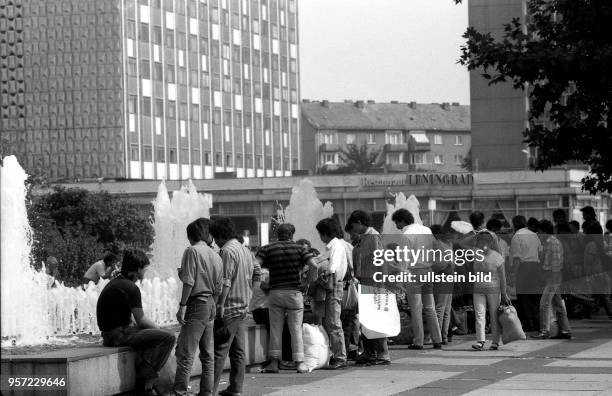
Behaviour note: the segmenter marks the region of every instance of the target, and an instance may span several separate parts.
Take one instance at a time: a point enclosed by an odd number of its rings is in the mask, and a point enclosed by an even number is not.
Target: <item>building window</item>
[[[437,134],[435,135],[434,136],[434,143],[435,145],[439,145],[443,144],[442,141],[442,135]]]
[[[167,106],[167,114],[168,118],[176,119],[176,102],[174,101],[168,101]]]
[[[459,135],[456,135],[455,138],[455,145],[461,146],[462,144],[463,146],[463,136]]]
[[[337,155],[334,153],[324,153],[323,156],[323,164],[335,164],[338,162],[336,161]]]
[[[153,79],[155,80],[162,81],[163,79],[163,65],[160,63],[154,62],[153,65]]]
[[[205,165],[211,165],[211,153],[209,152],[205,152],[204,157],[204,161]]]
[[[226,165],[227,167],[231,167],[233,166],[232,159],[232,155],[230,154],[226,154]]]
[[[135,114],[137,109],[137,96],[133,95],[129,95],[128,98],[128,113]]]
[[[346,137],[346,143],[347,145],[351,144],[355,144],[356,137],[355,134],[347,134]]]
[[[455,154],[454,159],[455,157],[455,164],[458,165],[462,165],[463,160],[463,156],[458,154]]]
[[[143,161],[150,162],[152,162],[152,147],[150,146],[144,146],[143,155]]]
[[[323,132],[321,135],[322,142],[320,143],[325,144],[335,144],[336,140],[336,133],[334,132]]]
[[[147,97],[143,97],[142,104],[142,112],[143,116],[151,116],[151,98]]]
[[[403,162],[403,153],[399,153],[398,152],[394,153],[388,153],[387,156],[387,164],[402,164]]]
[[[139,40],[141,41],[148,42],[149,40],[149,25],[145,23],[141,23],[140,26],[140,35]]]
[[[127,22],[126,31],[127,37],[130,39],[136,39],[136,25],[135,21],[131,20],[128,20]]]
[[[367,137],[367,144],[376,144],[376,138],[374,133],[369,133]]]
[[[401,132],[387,132],[386,137],[386,143],[389,144],[393,144],[397,145],[402,143],[402,136]]]
[[[176,149],[172,148],[171,147],[168,151],[169,161],[171,163],[177,163]]]
[[[162,39],[161,28],[158,26],[153,26],[152,31],[152,41],[154,44],[161,45],[162,41]]]
[[[444,163],[443,160],[443,155],[441,154],[435,154],[434,157],[434,164],[440,165]]]
[[[175,83],[175,67],[172,65],[167,65],[166,70],[166,81],[169,83]]]
[[[156,149],[156,161],[159,162],[165,162],[165,149],[160,147]]]
[[[139,150],[138,145],[132,145],[130,149],[130,156],[132,161],[139,161]]]
[[[425,164],[425,155],[422,153],[415,153],[411,155],[411,162],[414,164],[420,165],[421,164]]]
[[[131,76],[136,76],[137,74],[137,66],[136,59],[134,58],[128,58],[127,69],[127,74]]]

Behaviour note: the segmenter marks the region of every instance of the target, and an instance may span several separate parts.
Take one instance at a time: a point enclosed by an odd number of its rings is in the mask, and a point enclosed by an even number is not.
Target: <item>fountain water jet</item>
[[[312,182],[307,179],[302,179],[298,186],[292,188],[292,192],[289,204],[280,215],[284,218],[284,222],[294,224],[296,231],[294,235],[294,240],[305,238],[311,242],[311,246],[323,253],[325,252],[325,246],[321,240],[315,226],[321,219],[332,217],[333,213],[333,208],[332,203],[328,201],[324,204],[318,199],[316,191]]]
[[[420,205],[418,199],[414,195],[410,195],[408,198],[401,192],[395,194],[395,203],[391,204],[387,203],[387,213],[384,220],[382,234],[400,234],[402,230],[398,230],[391,219],[394,212],[400,208],[407,209],[413,216],[415,220],[415,223],[423,225],[423,223],[420,217]]]
[[[1,300],[2,346],[29,345],[48,343],[67,343],[56,337],[84,333],[97,334],[96,304],[100,293],[108,281],[103,279],[97,284],[91,283],[85,287],[67,287],[57,280],[52,288],[48,287],[49,279],[44,270],[38,272],[31,267],[30,255],[31,247],[31,229],[27,219],[25,182],[27,175],[13,155],[4,159],[1,169],[1,275],[2,289]],[[138,282],[142,294],[143,308],[147,316],[160,325],[174,324],[179,290],[176,271],[184,248],[188,245],[185,232],[186,224],[200,217],[208,217],[212,201],[210,195],[197,193],[195,186],[191,183],[169,197],[165,184],[161,183],[155,203],[155,217],[154,228],[156,235],[152,249],[154,253],[151,272],[158,276]]]

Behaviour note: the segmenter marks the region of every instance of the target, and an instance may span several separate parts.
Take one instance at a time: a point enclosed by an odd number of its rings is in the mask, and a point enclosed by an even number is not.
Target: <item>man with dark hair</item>
[[[372,293],[376,290],[373,286],[373,273],[379,270],[373,263],[374,251],[383,249],[384,248],[381,236],[372,226],[372,220],[370,215],[364,211],[360,210],[355,210],[350,215],[348,219],[346,228],[357,235],[357,239],[352,253],[355,276],[361,284],[362,293]],[[357,365],[365,365],[376,364],[387,365],[391,363],[388,347],[387,338],[383,338],[369,339],[362,334],[364,351],[357,360]]]
[[[209,232],[221,248],[220,252],[223,264],[223,289],[217,305],[217,319],[214,342],[215,348],[214,387],[213,394],[216,394],[219,383],[228,353],[230,358],[230,375],[228,388],[219,392],[220,396],[233,396],[241,394],[245,372],[245,345],[246,331],[244,323],[249,306],[251,295],[251,289],[260,287],[260,266],[254,259],[248,249],[239,242],[233,221],[226,217],[217,217],[212,221]]]
[[[343,280],[346,274],[348,267],[348,260],[346,248],[341,241],[337,238],[339,226],[334,218],[326,218],[317,223],[316,228],[320,236],[321,241],[325,243],[329,253],[329,267],[325,273],[329,278],[329,288],[326,292],[325,303],[325,327],[330,338],[330,344],[333,356],[329,363],[328,369],[342,369],[347,367],[347,358],[344,334],[341,319],[341,306],[343,294]]]
[[[434,349],[441,349],[442,345],[441,331],[436,313],[432,282],[416,283],[406,285],[406,295],[411,311],[411,322],[414,335],[413,343],[407,348],[418,350],[423,349],[424,340],[423,311],[425,315]],[[392,219],[398,230],[401,230],[405,238],[404,243],[409,250],[417,251],[421,249],[425,252],[434,248],[434,236],[428,227],[415,223],[413,215],[406,209],[401,208],[392,213]],[[405,269],[416,275],[418,280],[421,275],[425,276],[432,271],[432,265],[423,254],[416,262],[409,263],[410,267]]]
[[[137,393],[143,395],[152,394],[153,384],[159,372],[166,362],[174,345],[175,336],[169,332],[160,329],[143,313],[140,289],[135,283],[143,279],[149,261],[145,253],[138,249],[127,249],[123,254],[121,274],[106,285],[100,294],[97,304],[97,320],[102,336],[104,345],[113,347],[130,346],[138,352],[136,361]],[[130,325],[132,316],[134,317],[137,327]]]
[[[221,293],[223,280],[223,271],[221,258],[210,248],[206,242],[209,238],[209,219],[203,218],[194,221],[187,226],[186,231],[190,246],[184,252],[179,270],[179,278],[183,284],[177,319],[182,326],[178,339],[176,351],[176,358],[177,366],[174,384],[174,392],[178,395],[186,395],[195,353],[199,347],[202,372],[200,379],[200,395],[212,395],[214,384],[214,339],[213,334],[216,311],[216,300]]]
[[[550,320],[549,313],[551,308],[556,315],[559,328],[559,334],[553,337],[559,339],[570,339],[571,337],[567,311],[560,292],[564,259],[564,253],[563,246],[560,240],[553,234],[554,228],[553,224],[547,220],[540,220],[539,225],[544,237],[543,258],[542,269],[546,283],[540,301],[540,333],[533,338],[544,339],[550,338]]]
[[[478,211],[473,211],[469,216],[469,220],[475,230],[479,230],[483,228],[484,228],[484,224],[485,216],[482,212]]]
[[[269,290],[268,301],[270,328],[269,356],[270,362],[265,369],[266,372],[275,373],[279,372],[279,362],[281,358],[283,341],[282,337],[285,318],[290,332],[293,358],[297,366],[297,373],[305,373],[309,371],[304,364],[304,348],[302,336],[302,327],[304,307],[303,295],[300,289],[300,271],[307,265],[315,267],[312,254],[302,246],[292,240],[296,228],[290,223],[280,224],[277,230],[278,240],[262,247],[256,257],[260,261],[261,267],[269,271]]]
[[[535,233],[538,233],[540,230],[540,223],[538,219],[532,217],[527,220],[527,228],[531,231]]]
[[[84,275],[83,281],[85,285],[91,282],[97,283],[100,279],[106,279],[110,278],[115,268],[119,261],[116,255],[111,252],[107,252],[102,260],[98,261],[91,265]]]
[[[555,229],[559,224],[563,224],[567,223],[567,215],[565,210],[560,208],[553,210],[552,216]]]
[[[540,298],[539,294],[541,290],[539,273],[541,268],[540,259],[542,248],[540,240],[535,232],[527,227],[527,222],[524,217],[519,215],[513,218],[512,222],[515,229],[515,233],[511,241],[510,254],[513,269],[516,273],[517,310],[525,331],[539,331],[539,314],[538,310]]]

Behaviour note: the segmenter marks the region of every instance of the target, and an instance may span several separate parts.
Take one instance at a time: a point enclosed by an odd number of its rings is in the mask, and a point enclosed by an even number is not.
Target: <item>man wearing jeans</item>
[[[339,232],[339,226],[333,218],[326,218],[317,223],[316,228],[322,241],[327,244],[327,248],[329,253],[329,267],[327,274],[329,281],[327,284],[329,288],[326,292],[325,309],[325,327],[330,339],[330,344],[333,356],[330,361],[327,369],[342,369],[347,367],[347,358],[344,335],[341,319],[341,305],[343,294],[343,279],[346,274],[348,266],[347,250],[342,242],[336,237]]]
[[[176,354],[177,367],[174,384],[174,392],[178,395],[186,395],[195,353],[199,346],[202,373],[200,379],[200,396],[211,396],[213,391],[214,373],[214,359],[213,326],[216,313],[215,301],[221,293],[222,287],[222,260],[206,243],[209,238],[209,219],[201,218],[188,225],[186,230],[188,239],[191,245],[184,252],[179,270],[179,277],[183,284],[180,306],[177,315],[177,320],[182,326],[178,339]]]
[[[166,362],[174,345],[175,336],[167,331],[161,330],[149,319],[145,316],[142,307],[141,293],[135,282],[143,279],[149,260],[143,251],[136,249],[127,249],[123,255],[121,274],[106,285],[100,294],[97,304],[97,321],[100,328],[104,346],[110,346],[114,347],[127,346],[131,347],[138,352],[136,360],[136,392],[140,395],[152,394],[154,382],[159,372]],[[130,324],[133,316],[138,327]]]
[[[433,292],[433,283],[428,282],[424,283],[409,283],[406,287],[406,293],[411,312],[411,321],[414,338],[413,343],[407,348],[412,349],[423,349],[424,339],[424,334],[422,314],[424,310],[427,323],[433,343],[434,349],[441,349],[442,343],[440,328],[436,313]],[[425,251],[434,247],[434,238],[430,229],[422,225],[415,223],[413,215],[406,209],[399,209],[392,214],[392,220],[405,236],[405,241],[407,248],[415,251],[421,249]],[[410,264],[410,272],[416,274],[417,278],[432,271],[432,263],[428,262],[423,256],[418,261]]]
[[[239,242],[234,223],[228,217],[217,217],[210,226],[210,233],[221,248],[220,253],[223,264],[223,288],[217,306],[217,319],[215,325],[214,347],[215,352],[214,383],[213,395],[216,393],[228,353],[230,360],[230,372],[228,388],[219,392],[219,396],[236,396],[241,394],[245,372],[245,346],[246,330],[244,326],[244,321],[248,310],[252,292],[252,288],[260,288],[260,267],[248,249]]]
[[[352,212],[347,220],[346,230],[355,234],[355,243],[352,254],[355,276],[361,284],[363,294],[369,293],[373,293],[377,290],[384,291],[373,284],[373,273],[382,269],[373,265],[373,260],[374,252],[383,249],[383,244],[381,235],[372,227],[372,219],[370,215],[364,211],[360,210],[356,210]],[[388,347],[387,338],[383,338],[369,339],[362,334],[364,352],[356,360],[356,365],[389,365],[391,362]]]
[[[553,234],[554,229],[553,224],[548,221],[544,220],[540,222],[540,227],[543,233],[547,235],[543,252],[543,263],[542,268],[546,284],[541,296],[540,305],[540,333],[532,338],[545,339],[550,337],[550,314],[551,308],[556,315],[559,328],[559,333],[551,338],[560,339],[571,339],[570,327],[565,305],[560,293],[560,289],[562,281],[562,273],[564,258],[563,246],[559,239]]]
[[[258,252],[256,257],[261,263],[261,267],[269,270],[269,284],[270,290],[268,300],[270,328],[270,335],[269,352],[270,364],[265,368],[265,372],[274,373],[279,372],[279,361],[281,357],[282,345],[282,335],[286,317],[291,337],[291,344],[293,361],[297,364],[297,373],[309,372],[304,363],[304,350],[302,334],[302,326],[304,306],[303,295],[299,288],[300,284],[300,270],[307,264],[314,266],[314,262],[310,263],[313,256],[308,250],[292,241],[295,228],[291,223],[280,224],[277,231],[279,240],[261,248]]]

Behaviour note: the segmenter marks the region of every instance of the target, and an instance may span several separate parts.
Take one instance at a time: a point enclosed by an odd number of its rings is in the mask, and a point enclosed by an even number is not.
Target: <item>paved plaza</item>
[[[602,320],[584,320],[572,322],[574,339],[570,341],[560,340],[526,340],[503,346],[497,351],[473,351],[471,347],[475,335],[457,337],[441,351],[432,349],[428,345],[424,351],[411,351],[400,345],[392,347],[392,366],[354,367],[341,371],[318,370],[302,376],[292,371],[283,371],[279,374],[263,374],[258,372],[259,367],[253,367],[245,378],[244,395],[308,395],[327,396],[344,395],[348,396],[369,395],[467,395],[471,396],[516,395],[612,395],[612,321]],[[227,376],[223,377],[220,390],[227,386]],[[197,383],[193,381],[193,390],[197,390]]]

